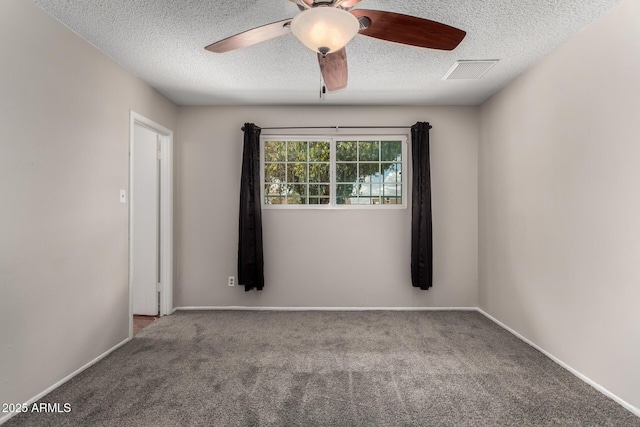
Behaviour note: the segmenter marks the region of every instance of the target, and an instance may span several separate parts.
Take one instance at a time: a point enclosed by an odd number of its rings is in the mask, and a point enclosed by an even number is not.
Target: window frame
[[[315,134],[311,135],[299,134],[294,135],[268,134],[260,136],[260,188],[261,208],[266,209],[308,209],[331,210],[374,209],[407,209],[408,179],[408,136],[404,134],[383,134],[329,135]],[[341,141],[401,141],[402,162],[377,160],[381,163],[401,163],[401,168],[402,204],[337,204],[336,151],[336,144]],[[329,142],[330,146],[329,176],[330,180],[329,204],[265,204],[265,147],[266,141],[282,141]],[[306,185],[309,185],[308,176]],[[309,163],[308,158],[305,163]]]

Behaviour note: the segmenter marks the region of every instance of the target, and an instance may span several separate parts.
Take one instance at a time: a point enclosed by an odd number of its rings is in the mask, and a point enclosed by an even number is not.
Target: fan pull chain
[[[321,74],[319,79],[320,83],[319,97],[320,101],[324,101],[326,92],[326,85],[325,87]]]

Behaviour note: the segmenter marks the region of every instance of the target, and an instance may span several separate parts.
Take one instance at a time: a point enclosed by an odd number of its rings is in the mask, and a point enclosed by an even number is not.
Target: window
[[[314,208],[346,208],[353,207],[402,208],[406,207],[406,187],[403,175],[406,157],[406,136],[328,137],[284,137],[262,136],[262,196],[263,206],[269,208],[299,207]]]

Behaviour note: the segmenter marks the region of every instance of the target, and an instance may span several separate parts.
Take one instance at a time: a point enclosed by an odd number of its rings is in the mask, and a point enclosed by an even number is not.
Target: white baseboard
[[[174,311],[476,311],[477,307],[275,307],[253,306],[185,306],[183,307],[176,307]]]
[[[89,362],[78,369],[57,382],[40,393],[23,403],[27,406],[29,406],[74,377],[101,360],[131,340],[133,338],[127,338],[106,351]],[[11,418],[18,414],[20,412],[12,412],[0,417],[0,426],[6,422]]]
[[[583,381],[593,387],[601,393],[610,398],[640,418],[640,410],[608,390],[604,387],[589,378],[539,346],[508,326],[479,308],[477,308],[477,311],[523,341],[539,351]]]

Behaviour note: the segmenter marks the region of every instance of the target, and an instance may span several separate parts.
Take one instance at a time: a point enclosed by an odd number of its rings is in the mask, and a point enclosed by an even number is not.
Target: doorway
[[[129,305],[130,331],[129,336],[133,337],[133,315],[155,316],[171,314],[173,307],[172,297],[173,255],[173,132],[154,122],[132,111],[130,118],[130,138],[129,227]]]

